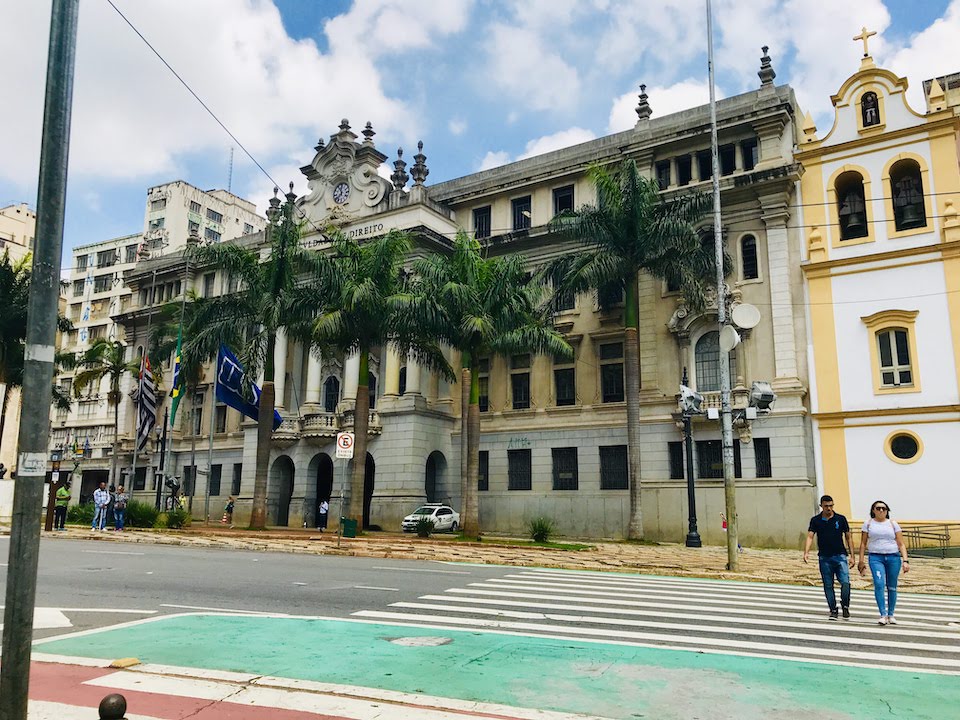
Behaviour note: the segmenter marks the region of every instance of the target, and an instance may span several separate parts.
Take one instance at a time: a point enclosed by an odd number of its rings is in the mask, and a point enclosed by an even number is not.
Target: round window
[[[911,460],[919,453],[919,444],[914,436],[906,434],[898,434],[893,437],[890,442],[890,450],[895,457],[902,460]]]

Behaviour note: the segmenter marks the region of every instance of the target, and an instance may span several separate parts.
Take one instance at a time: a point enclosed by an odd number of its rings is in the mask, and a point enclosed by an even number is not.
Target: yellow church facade
[[[811,411],[818,482],[821,491],[834,497],[838,511],[858,521],[868,517],[872,501],[883,498],[900,522],[960,522],[960,490],[956,460],[960,437],[960,170],[958,155],[960,131],[960,98],[947,96],[942,78],[925,82],[926,109],[917,112],[906,99],[907,80],[877,66],[867,50],[868,32],[854,39],[865,42],[861,66],[831,98],[835,114],[832,128],[821,137],[808,114],[796,158],[803,170],[800,185],[805,288],[809,334],[808,353],[811,370]]]

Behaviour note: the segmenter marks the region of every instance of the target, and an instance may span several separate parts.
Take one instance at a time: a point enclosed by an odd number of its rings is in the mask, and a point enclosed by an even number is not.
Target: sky
[[[347,117],[356,133],[370,120],[378,148],[393,161],[400,146],[409,160],[422,139],[429,170],[427,185],[630,128],[635,124],[638,85],[645,82],[654,118],[708,102],[704,0],[204,0],[81,0],[64,239],[66,266],[71,247],[142,231],[146,189],[178,178],[204,189],[227,188],[265,208],[275,182],[303,195],[307,183],[298,168],[311,161],[318,138],[327,139]],[[960,70],[960,0],[713,0],[718,97],[757,89],[760,47],[768,44],[779,84],[793,85],[802,109],[811,112],[822,134],[833,123],[830,96],[858,67],[863,45],[851,39],[864,25],[878,33],[869,46],[877,63],[909,79],[908,99],[916,110],[923,108],[922,80]],[[0,207],[21,201],[35,207],[51,0],[0,0],[0,47],[4,48],[5,107],[0,124]],[[269,174],[265,174],[206,112],[120,16],[125,15]]]

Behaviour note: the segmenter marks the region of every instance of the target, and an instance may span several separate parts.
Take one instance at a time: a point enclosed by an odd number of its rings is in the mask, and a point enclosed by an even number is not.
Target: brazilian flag
[[[182,392],[180,385],[181,357],[182,343],[182,327],[178,334],[178,339],[175,356],[171,392],[171,398],[170,427],[174,426],[175,419]]]

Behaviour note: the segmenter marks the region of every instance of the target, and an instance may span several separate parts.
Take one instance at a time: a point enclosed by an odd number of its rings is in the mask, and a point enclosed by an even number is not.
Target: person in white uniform
[[[878,500],[873,503],[870,510],[870,518],[862,526],[858,568],[861,575],[865,574],[865,551],[868,555],[875,595],[880,615],[878,625],[897,624],[894,614],[897,596],[897,583],[901,568],[905,573],[909,571],[909,561],[900,526],[890,518],[890,508],[886,502]]]

